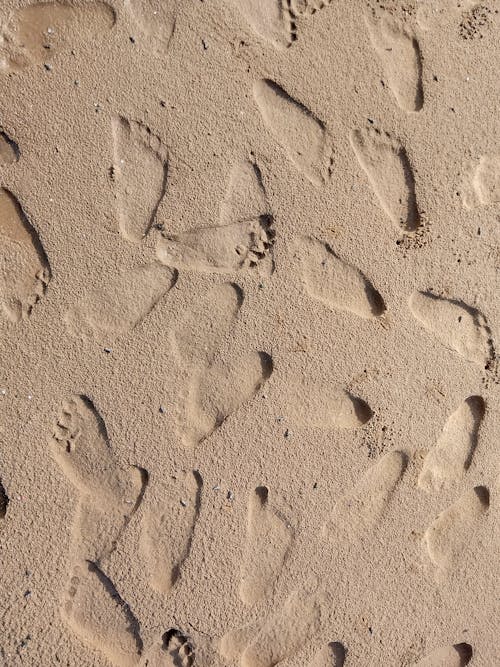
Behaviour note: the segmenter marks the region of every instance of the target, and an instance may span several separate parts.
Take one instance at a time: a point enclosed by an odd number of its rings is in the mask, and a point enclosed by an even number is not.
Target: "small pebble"
[[[44,67],[47,71],[51,71],[52,69],[52,65],[49,63],[44,63]]]
[[[187,503],[188,504],[185,500],[180,500],[180,503],[183,507],[187,507]]]
[[[166,411],[164,407],[162,406],[160,406],[159,411],[161,414],[165,414]]]
[[[104,351],[109,354],[112,353],[112,348],[104,348]]]
[[[286,429],[284,433],[284,437],[285,439],[289,439],[291,436],[291,431],[290,433],[289,429]]]
[[[136,41],[134,37],[132,36],[130,36],[129,39],[132,44],[135,44]]]
[[[233,501],[234,500],[234,496],[233,492],[229,490],[227,493],[227,498],[229,501]]]
[[[26,590],[24,594],[24,598],[29,599],[31,596],[31,592],[30,590]]]
[[[217,491],[219,491],[221,487],[219,486],[221,485],[216,485],[212,487],[212,490]]]
[[[313,489],[317,489],[318,485],[318,484],[316,481],[313,485]]]

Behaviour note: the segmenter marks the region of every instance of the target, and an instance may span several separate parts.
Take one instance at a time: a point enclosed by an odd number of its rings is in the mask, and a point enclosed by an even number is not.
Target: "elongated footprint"
[[[318,187],[325,185],[329,178],[332,164],[332,149],[331,142],[324,123],[315,117],[313,113],[299,102],[290,97],[287,92],[271,80],[262,79],[254,83],[253,90],[253,95],[265,125],[278,143],[298,170],[314,185]]]
[[[420,218],[417,203],[413,170],[405,149],[399,141],[388,134],[373,127],[360,130],[354,130],[350,137],[351,145],[360,164],[367,176],[370,184],[382,208],[391,221],[399,228],[408,232],[415,231],[420,223]]]
[[[479,427],[484,415],[485,407],[484,400],[479,396],[471,396],[464,401],[448,419],[436,444],[429,452],[424,460],[423,466],[418,481],[419,487],[427,491],[436,490],[449,487],[452,483],[461,478],[469,466],[477,443]]]
[[[273,590],[276,581],[281,571],[293,539],[293,531],[287,519],[277,510],[270,505],[269,498],[269,490],[265,487],[257,487],[252,493],[249,500],[248,515],[247,535],[241,572],[240,597],[247,604],[253,604],[262,599],[269,597]]]
[[[367,20],[367,25],[372,45],[382,65],[388,85],[401,109],[408,112],[419,111],[423,105],[422,68],[422,61],[419,44],[415,36],[410,29],[392,17],[387,15],[371,20]]]
[[[4,22],[0,21],[0,72],[8,73],[20,71],[26,67],[47,62],[64,49],[68,50],[78,42],[94,41],[97,36],[106,34],[115,24],[115,13],[112,7],[104,2],[96,1],[75,4],[63,1],[51,1],[37,3],[15,9],[6,15]]]
[[[29,221],[20,204],[11,192],[0,187],[0,237],[1,241],[0,256],[0,302],[4,315],[12,322],[16,323],[30,315],[34,306],[44,294],[51,277],[50,267],[47,258],[36,231]]]
[[[152,587],[161,594],[168,594],[179,578],[184,564],[190,553],[194,532],[194,528],[200,511],[202,487],[202,479],[197,471],[181,471],[169,479],[158,499],[143,514],[140,545],[145,564],[149,572],[149,580]]]
[[[271,274],[274,268],[272,253],[274,238],[274,225],[271,210],[267,200],[260,171],[256,164],[247,159],[233,167],[225,197],[221,205],[219,225],[200,228],[174,235],[163,233],[157,245],[157,258],[163,263],[177,268],[202,272],[229,273],[247,269],[258,269],[259,273]]]
[[[149,54],[162,55],[166,54],[171,39],[174,33],[178,8],[177,0],[170,0],[168,3],[163,0],[142,0],[140,3],[135,0],[125,0],[124,7],[130,14],[135,24],[137,31],[134,35],[135,43],[139,45],[143,45]]]
[[[385,311],[385,305],[381,296],[365,276],[355,267],[339,258],[328,245],[311,238],[302,238],[296,242],[297,254],[299,255],[302,267],[302,277],[306,290],[311,297],[334,309],[350,312],[362,318],[370,319],[382,315]]]
[[[473,652],[471,645],[466,643],[460,643],[454,645],[439,647],[431,653],[420,660],[414,667],[464,667],[469,663],[472,658]]]
[[[471,209],[480,206],[487,206],[500,203],[500,154],[481,155],[478,164],[469,171],[464,187],[463,203],[466,208]]]
[[[102,342],[110,342],[116,337],[129,332],[143,320],[153,309],[158,302],[175,284],[178,275],[175,270],[155,262],[151,264],[120,273],[111,278],[102,288],[89,291],[80,302],[67,312],[64,319],[70,333],[75,336],[94,338]]]
[[[406,465],[406,457],[402,452],[392,451],[385,455],[373,466],[368,470],[355,487],[338,501],[323,528],[325,534],[345,533],[349,537],[362,537],[366,531],[375,527],[382,517],[393,493],[404,472]]]
[[[286,1],[278,0],[226,0],[227,3],[239,11],[245,20],[255,33],[257,35],[277,48],[282,49],[290,46],[296,38],[296,27]]]
[[[61,609],[62,618],[73,632],[88,645],[105,656],[116,667],[133,667],[138,664],[142,650],[142,642],[139,630],[139,624],[129,606],[121,597],[111,581],[96,564],[88,562],[82,562],[73,570]]]
[[[191,380],[186,401],[184,416],[180,424],[183,442],[189,447],[195,446],[208,437],[223,424],[226,419],[234,413],[245,403],[252,399],[272,373],[272,359],[266,352],[250,352],[233,362],[222,360],[213,364],[206,369],[194,374]]]
[[[489,507],[489,491],[484,487],[479,486],[466,493],[447,509],[441,513],[426,531],[424,535],[424,541],[426,545],[429,557],[433,564],[439,568],[446,571],[453,567],[459,560],[466,546],[471,543],[478,524]]]
[[[166,191],[168,164],[167,150],[156,135],[145,125],[122,117],[115,117],[112,123],[114,154],[112,177],[116,190],[117,212],[120,232],[127,240],[137,243],[147,235],[155,221],[157,211]]]
[[[429,292],[414,291],[409,299],[409,307],[412,314],[428,332],[432,335],[444,346],[456,352],[465,359],[475,363],[488,370],[494,358],[494,351],[491,333],[484,316],[477,310],[460,301],[439,297]]]

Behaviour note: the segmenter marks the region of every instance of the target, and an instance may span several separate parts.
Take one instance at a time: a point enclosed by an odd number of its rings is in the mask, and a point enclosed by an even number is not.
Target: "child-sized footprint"
[[[325,126],[313,113],[299,102],[291,98],[286,91],[270,80],[263,79],[254,83],[253,90],[253,95],[265,125],[273,136],[276,141],[283,149],[297,169],[314,185],[318,187],[325,185],[330,176],[332,164],[332,148],[330,139]]]
[[[430,292],[414,291],[409,299],[409,307],[412,314],[422,325],[429,332],[444,346],[456,352],[466,360],[476,363],[484,369],[489,369],[494,359],[494,351],[491,332],[483,315],[476,309],[471,307],[460,301],[439,297]]]
[[[465,548],[472,540],[478,524],[489,507],[489,492],[485,487],[479,486],[467,492],[453,504],[440,514],[426,531],[424,535],[424,541],[426,545],[429,557],[433,564],[443,571],[449,570],[458,562]]]
[[[478,163],[467,175],[467,179],[464,185],[464,190],[463,203],[466,208],[470,209],[480,206],[487,206],[500,203],[500,154],[481,155]]]
[[[37,64],[46,63],[63,49],[69,48],[78,42],[95,42],[96,36],[103,35],[115,25],[115,13],[113,8],[106,3],[98,0],[75,4],[62,0],[36,3],[15,9],[0,19],[0,72],[8,73],[20,71],[26,67]]]
[[[134,20],[137,31],[134,35],[135,44],[143,45],[148,54],[165,55],[167,51],[175,29],[178,7],[177,0],[140,0],[125,0],[124,6]]]
[[[422,61],[418,42],[414,34],[405,26],[388,15],[382,17],[366,20],[372,45],[380,61],[387,80],[388,86],[392,92],[400,108],[408,112],[419,111],[423,105],[422,70]]]
[[[415,231],[421,222],[417,204],[413,170],[406,151],[400,142],[385,132],[372,127],[361,130],[353,130],[349,140],[360,165],[367,175],[370,184],[382,208],[391,221],[399,228],[407,232]]]
[[[167,171],[167,151],[157,136],[145,125],[122,117],[115,117],[112,124],[114,155],[112,178],[116,188],[117,213],[120,232],[128,240],[135,243],[140,242],[149,232],[155,221],[158,208],[166,191]]]
[[[240,597],[245,604],[251,605],[262,599],[269,597],[273,590],[275,582],[281,571],[290,547],[293,537],[293,531],[287,519],[275,508],[269,503],[269,491],[265,486],[255,488],[249,499],[248,514],[247,535],[241,572]]]
[[[181,471],[170,478],[160,497],[143,513],[140,547],[149,575],[150,584],[157,591],[165,595],[168,594],[179,578],[184,564],[189,555],[193,538],[195,525],[200,511],[202,486],[202,480],[198,471]]]
[[[431,653],[420,660],[414,667],[464,667],[469,663],[472,658],[473,652],[471,645],[467,643],[460,643],[454,645],[439,647]]]
[[[277,48],[282,49],[290,46],[296,38],[296,28],[288,4],[288,0],[226,0],[229,4],[238,9],[248,24],[257,35]]]
[[[295,243],[302,267],[302,278],[308,293],[311,297],[334,309],[350,312],[362,318],[371,319],[382,315],[385,311],[385,305],[381,296],[366,277],[355,267],[338,257],[328,245],[311,238],[302,238]]]
[[[484,400],[479,396],[471,396],[464,401],[448,419],[436,444],[429,452],[425,458],[418,482],[418,486],[426,491],[437,490],[448,487],[455,481],[460,479],[470,465],[473,454],[476,447],[479,427],[484,415],[485,407]]]
[[[36,231],[30,223],[21,206],[13,194],[4,188],[0,188],[0,302],[4,315],[12,322],[16,323],[30,315],[33,307],[44,294],[51,276],[50,268],[47,258]]]
[[[346,652],[344,646],[339,642],[331,642],[320,649],[316,654],[313,660],[309,665],[309,667],[344,667]]]
[[[91,290],[83,297],[81,301],[67,312],[64,319],[70,333],[75,336],[94,338],[102,342],[109,342],[119,336],[129,332],[149,314],[160,300],[175,284],[177,277],[177,271],[159,263],[156,262],[114,275],[103,287]]]

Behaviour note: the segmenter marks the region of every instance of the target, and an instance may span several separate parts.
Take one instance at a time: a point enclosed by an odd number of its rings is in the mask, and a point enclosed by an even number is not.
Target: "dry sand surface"
[[[74,0],[51,2],[0,0],[0,409],[0,665],[137,667],[497,667],[500,663],[500,464],[498,347],[500,343],[500,1],[459,0]]]

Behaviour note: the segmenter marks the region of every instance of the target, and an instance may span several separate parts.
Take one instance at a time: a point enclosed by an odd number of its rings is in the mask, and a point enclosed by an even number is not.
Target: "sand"
[[[0,330],[0,665],[88,667],[399,667],[494,667],[500,663],[499,600],[500,507],[498,346],[500,342],[500,134],[498,130],[500,3],[465,0],[75,0],[43,3],[3,0],[0,4]]]

